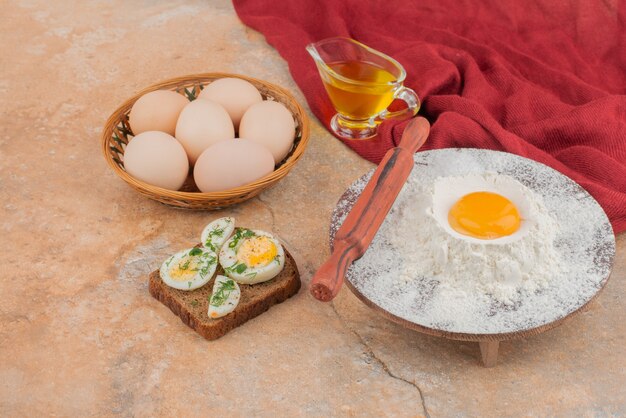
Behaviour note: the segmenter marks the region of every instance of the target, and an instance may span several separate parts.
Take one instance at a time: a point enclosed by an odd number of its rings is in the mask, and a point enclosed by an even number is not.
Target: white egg
[[[234,126],[226,110],[219,104],[206,100],[196,100],[186,105],[181,112],[176,125],[176,138],[183,146],[189,158],[190,165],[194,165],[197,159],[203,151],[213,144],[226,139],[233,139],[235,136]]]
[[[155,186],[170,190],[179,190],[186,180],[189,170],[188,158],[181,144],[173,137],[166,133],[157,131],[147,131],[135,136],[126,147],[124,154],[124,166],[127,172],[135,178]]]
[[[209,301],[208,316],[215,319],[222,317],[232,312],[237,306],[240,300],[241,292],[237,283],[232,279],[222,275],[217,275],[214,284],[212,293]]]
[[[285,257],[283,248],[279,241],[267,232],[242,228],[236,228],[233,236],[223,245],[219,255],[219,261],[226,274],[237,282],[245,284],[253,284],[263,282],[271,279],[278,275],[284,267]]]
[[[218,142],[205,150],[197,160],[193,172],[195,182],[199,190],[206,193],[222,191],[252,183],[273,172],[274,168],[274,160],[270,151],[261,145],[245,139],[232,139]]]
[[[161,278],[165,284],[173,288],[181,290],[193,290],[203,286],[210,280],[215,272],[217,265],[217,257],[216,253],[206,248],[199,248],[195,247],[178,252],[170,257],[161,265],[160,272]]]
[[[232,217],[224,217],[215,220],[208,224],[203,230],[201,234],[201,242],[203,246],[215,252],[219,251],[226,240],[230,237],[234,230],[235,226],[235,219]]]
[[[433,195],[432,210],[431,214],[440,226],[449,234],[454,237],[471,243],[500,245],[516,241],[526,235],[533,220],[533,210],[529,202],[529,196],[532,192],[519,182],[511,177],[493,172],[456,177],[455,176],[439,178],[435,181]],[[521,222],[519,228],[510,235],[492,239],[483,239],[459,233],[450,225],[448,216],[451,208],[463,197],[474,192],[491,192],[507,198],[517,209]]]
[[[260,144],[269,149],[273,156],[276,164],[279,164],[287,155],[293,146],[296,126],[292,113],[281,103],[273,101],[263,101],[253,105],[246,111],[241,120],[239,128],[239,137],[251,140]]]
[[[211,100],[223,106],[231,117],[235,128],[237,130],[242,117],[248,108],[256,103],[263,101],[263,97],[253,84],[243,79],[227,77],[216,80],[205,87],[199,95],[198,98]]]
[[[174,136],[177,120],[182,110],[189,102],[184,96],[173,91],[163,90],[157,90],[145,94],[138,99],[132,106],[129,116],[129,123],[134,134],[135,135],[148,131],[161,131]]]

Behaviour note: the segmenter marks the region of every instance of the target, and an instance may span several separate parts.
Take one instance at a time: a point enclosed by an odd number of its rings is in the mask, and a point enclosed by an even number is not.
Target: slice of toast
[[[208,303],[212,292],[215,276],[205,285],[193,291],[177,290],[166,285],[160,278],[159,270],[152,272],[149,277],[149,290],[151,295],[166,306],[186,324],[208,340],[213,340],[221,337],[233,329],[266,311],[272,306],[284,301],[297,293],[301,286],[300,276],[295,261],[285,248],[285,262],[284,267],[280,274],[269,281],[252,285],[239,284],[241,295],[239,303],[234,311],[223,317],[215,319],[208,317]],[[223,270],[219,264],[215,274],[224,274]]]

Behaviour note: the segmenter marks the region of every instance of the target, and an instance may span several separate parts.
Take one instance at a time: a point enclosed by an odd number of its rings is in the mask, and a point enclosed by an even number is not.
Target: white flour
[[[615,254],[615,242],[611,226],[605,214],[594,199],[577,184],[549,167],[512,154],[474,149],[443,149],[415,154],[415,165],[409,179],[365,254],[349,268],[346,278],[354,290],[396,318],[424,327],[453,333],[474,334],[501,334],[531,329],[556,321],[584,306],[606,284]],[[499,247],[461,242],[446,233],[428,213],[436,179],[482,175],[492,172],[514,179],[522,184],[529,203],[528,230],[520,239]],[[373,171],[354,182],[337,204],[331,223],[331,240],[372,175]]]
[[[401,264],[397,285],[405,285],[424,276],[440,281],[439,291],[443,293],[450,292],[485,293],[502,304],[514,304],[524,294],[533,293],[546,287],[551,278],[558,274],[562,264],[560,258],[553,245],[558,226],[554,219],[550,216],[541,198],[524,186],[509,177],[493,173],[486,173],[478,178],[490,184],[499,184],[508,179],[513,182],[526,205],[523,222],[528,228],[525,234],[518,233],[511,236],[512,242],[501,244],[485,241],[481,243],[469,242],[463,238],[452,236],[441,225],[442,219],[447,219],[447,212],[441,213],[442,208],[435,208],[440,212],[438,218],[433,215],[433,202],[439,197],[434,193],[435,183],[461,184],[464,177],[450,177],[437,179],[433,182],[425,183],[412,179],[408,181],[400,201],[393,208],[391,214],[395,219],[396,239],[391,239],[390,244],[399,249],[399,258],[411,258],[419,262]]]

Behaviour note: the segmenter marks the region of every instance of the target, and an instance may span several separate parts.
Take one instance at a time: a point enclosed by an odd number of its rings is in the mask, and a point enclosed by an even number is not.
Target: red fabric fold
[[[235,9],[244,23],[261,32],[286,60],[292,75],[304,94],[313,113],[326,127],[334,113],[312,59],[304,49],[308,43],[335,36],[351,37],[397,59],[407,70],[406,86],[415,90],[422,100],[421,114],[432,122],[431,136],[423,149],[454,147],[473,147],[507,151],[544,163],[577,181],[597,199],[608,215],[616,233],[626,230],[626,3],[612,0],[565,1],[539,0],[516,1],[486,0],[337,1],[333,0],[234,0]],[[378,163],[388,149],[398,143],[406,122],[389,121],[382,123],[376,140],[343,142],[367,160]]]

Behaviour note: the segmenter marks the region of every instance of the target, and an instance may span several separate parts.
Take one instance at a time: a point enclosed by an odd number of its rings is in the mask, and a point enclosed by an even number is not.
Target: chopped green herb
[[[209,260],[209,263],[211,263],[211,259],[215,260],[215,256],[208,252],[203,252],[203,254],[201,256],[202,259]]]
[[[193,300],[191,303],[191,304],[193,307],[197,307],[199,303],[197,300]]]
[[[209,236],[214,236],[219,237],[223,236],[224,230],[223,228],[216,228],[211,231],[210,230]]]
[[[212,242],[213,238],[218,237],[222,237],[224,233],[224,228],[219,228],[215,227],[214,229],[210,231],[207,238],[205,242],[205,246],[211,249],[212,251],[217,252],[217,248],[216,247]]]
[[[191,261],[188,257],[185,262],[182,266],[179,262],[179,269],[182,270],[187,270]]]
[[[188,287],[191,288],[192,284],[192,283],[190,280],[188,283]]]
[[[210,299],[210,304],[213,306],[218,307],[224,304],[227,300],[233,290],[235,290],[235,282],[231,279],[227,280],[219,283],[217,290],[213,293]]]
[[[199,248],[195,247],[189,251],[189,256],[195,256],[200,255],[204,252]]]
[[[236,264],[236,263],[231,266],[224,269],[228,273],[236,273],[240,274],[244,272],[247,268],[247,264],[242,263]]]
[[[205,264],[203,266],[200,270],[200,276],[203,278],[207,275],[209,270],[211,266],[212,265],[216,263],[216,257],[212,256],[205,260]]]
[[[186,88],[184,89],[184,93],[187,97],[189,101],[193,101],[196,99],[196,95],[193,90],[194,89],[190,90]]]
[[[243,228],[235,228],[235,233],[230,243],[229,244],[229,248],[235,248],[241,239],[249,238],[255,236],[256,234],[251,230]]]

